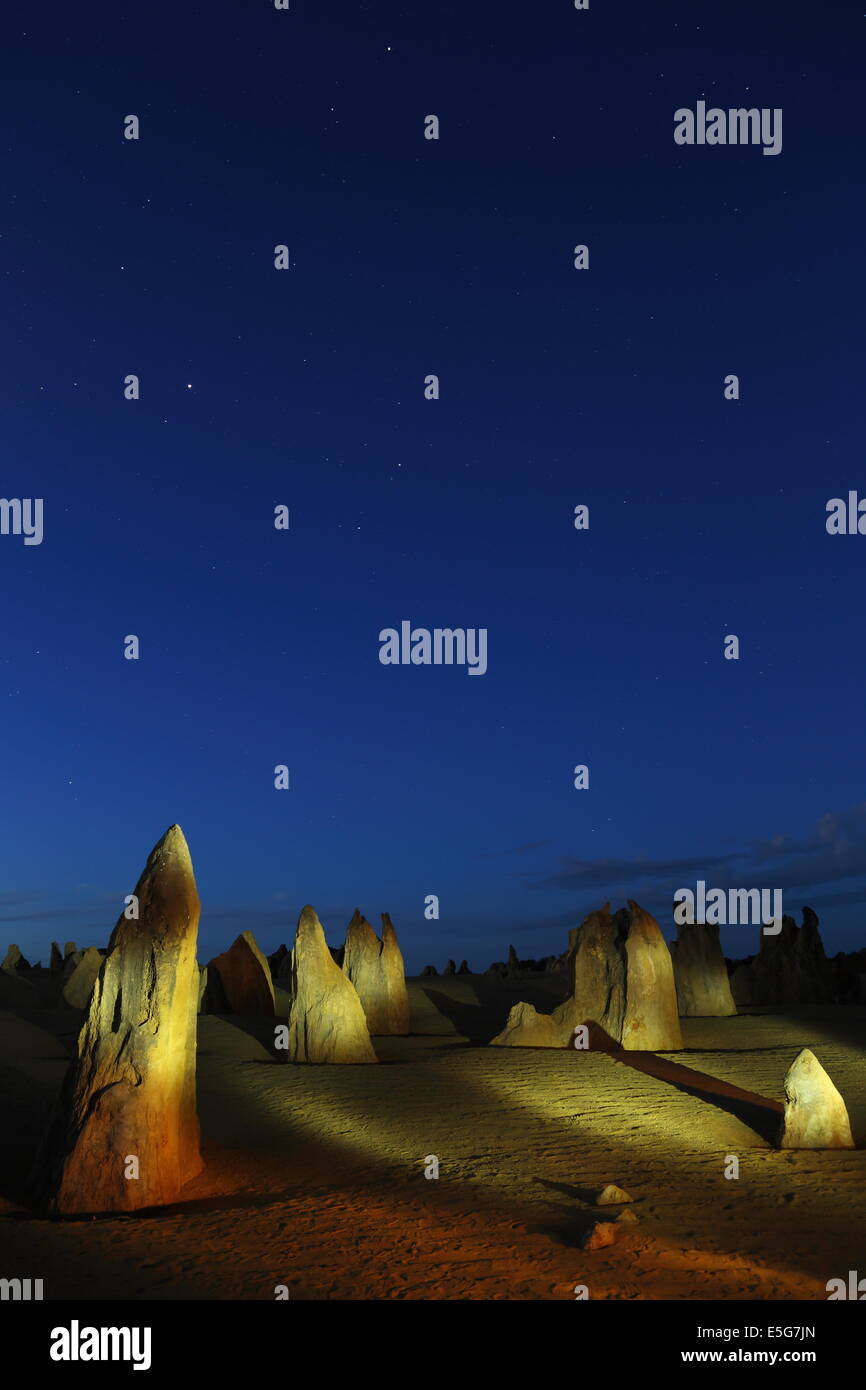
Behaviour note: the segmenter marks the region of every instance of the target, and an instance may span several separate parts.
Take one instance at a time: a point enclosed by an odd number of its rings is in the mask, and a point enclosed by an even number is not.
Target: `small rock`
[[[596,1221],[585,1234],[581,1242],[581,1248],[585,1250],[594,1250],[613,1245],[620,1234],[614,1222]]]
[[[600,1192],[594,1204],[598,1206],[615,1205],[619,1204],[630,1203],[634,1200],[629,1194],[615,1184],[607,1184]]]
[[[621,1224],[639,1224],[639,1217],[631,1209],[627,1208],[621,1212],[617,1218],[617,1222]]]

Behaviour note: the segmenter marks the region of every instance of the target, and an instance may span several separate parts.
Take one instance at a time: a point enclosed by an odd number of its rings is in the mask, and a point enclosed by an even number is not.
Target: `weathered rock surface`
[[[607,903],[600,911],[589,914],[578,932],[572,959],[573,990],[571,996],[549,1015],[538,1013],[532,1005],[521,1002],[512,1007],[504,1030],[492,1041],[492,1045],[515,1046],[565,1047],[571,1043],[575,1027],[586,1022],[596,1022],[616,1042],[621,1041],[625,1008],[625,984],[626,962],[624,947],[628,915],[625,911],[612,916]]]
[[[134,1210],[174,1202],[184,1184],[201,1170],[195,1084],[196,1012],[199,977],[195,958],[199,903],[188,847],[179,826],[171,826],[152,851],[135,890],[140,918],[131,921],[122,915],[115,926],[78,1041],[78,1048],[47,1129],[32,1177],[36,1198],[59,1214]]]
[[[492,1041],[492,1045],[564,1047],[571,1043],[577,1025],[595,1023],[612,1040],[628,1050],[675,1051],[682,1047],[671,956],[656,921],[631,900],[628,909],[611,916],[608,904],[584,920],[569,959],[574,982],[572,996],[549,1015],[540,1014],[530,1005],[523,1003],[513,1006],[505,1029]]]
[[[286,987],[291,977],[291,953],[285,944],[281,944],[275,952],[268,956],[268,960],[272,981],[275,986]]]
[[[670,1051],[682,1049],[682,1039],[672,961],[667,944],[655,919],[629,899],[630,926],[625,943],[627,962],[626,987],[626,1009],[621,1042],[625,1050]]]
[[[802,1049],[785,1076],[785,1106],[778,1141],[778,1147],[796,1149],[818,1149],[853,1148],[854,1144],[848,1115],[844,1100],[827,1073],[809,1049]]]
[[[591,1251],[614,1245],[621,1234],[615,1222],[596,1220],[585,1230],[580,1241],[580,1248]]]
[[[380,958],[382,945],[371,923],[356,909],[348,925],[344,947],[342,969],[355,988],[363,1008],[369,1033],[373,1035],[381,1035],[389,1032],[388,1021],[388,1005]]]
[[[783,915],[781,932],[772,936],[761,932],[759,953],[748,962],[738,965],[732,977],[732,991],[737,1004],[810,1004],[830,1002],[836,997],[837,987],[834,969],[826,957],[820,935],[818,918],[812,909],[805,907],[802,913],[802,926],[798,927],[793,917]]]
[[[228,1002],[219,972],[206,966],[200,969],[198,1012],[205,1015],[226,1015],[232,1012]]]
[[[62,974],[64,962],[64,957],[57,942],[52,942],[51,946],[50,963],[50,969],[52,974]]]
[[[1,968],[8,973],[15,974],[20,970],[25,970],[30,968],[30,964],[23,956],[17,944],[14,943],[9,946]]]
[[[208,963],[208,981],[213,973],[218,976],[227,1005],[227,1012],[239,1015],[255,1015],[274,1016],[274,989],[268,964],[251,931],[246,931],[237,937],[229,949]]]
[[[382,949],[380,959],[385,996],[387,1003],[386,1014],[389,1034],[393,1036],[409,1035],[410,1006],[405,977],[405,968],[395,929],[388,913],[382,913]]]
[[[91,947],[80,954],[80,958],[65,981],[62,992],[63,1001],[72,1008],[87,1009],[104,958],[97,948]]]
[[[334,960],[325,940],[323,928],[314,909],[308,905],[301,912],[293,950],[292,1007],[289,1019],[287,1057],[289,1061],[312,1063],[373,1063],[378,1061],[371,1042],[363,1008],[354,985]]]
[[[737,1012],[719,939],[719,926],[707,923],[678,924],[678,938],[671,951],[673,960],[679,1015],[683,1017],[729,1017]]]
[[[614,1184],[607,1184],[598,1194],[595,1199],[595,1205],[600,1206],[625,1204],[630,1203],[634,1200],[626,1191]]]

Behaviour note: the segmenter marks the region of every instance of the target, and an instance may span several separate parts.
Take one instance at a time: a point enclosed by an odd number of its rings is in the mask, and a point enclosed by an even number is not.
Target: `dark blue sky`
[[[563,949],[567,928],[603,901],[634,896],[670,926],[670,895],[682,885],[782,887],[786,910],[815,905],[829,950],[866,945],[861,905],[866,871],[863,614],[866,537],[826,535],[826,500],[866,486],[863,458],[863,12],[858,6],[766,3],[570,3],[310,4],[59,5],[9,5],[3,33],[2,496],[45,498],[43,545],[1,535],[4,823],[0,907],[5,937],[45,960],[51,938],[104,941],[154,842],[176,820],[189,838],[203,904],[201,956],[207,959],[248,926],[267,950],[292,937],[300,906],[312,901],[336,943],[353,909],[391,912],[410,968],[465,956],[480,969],[515,945],[523,957]],[[675,145],[673,111],[697,103],[783,109],[783,152]],[[486,627],[489,671],[380,665],[378,632],[405,619],[424,627]],[[753,931],[723,933],[729,955],[754,950]],[[740,636],[741,660],[722,659],[725,634]],[[575,244],[589,244],[590,271],[572,269]],[[741,400],[722,399],[726,374],[740,375]],[[425,894],[440,896],[441,920],[423,920]],[[273,269],[275,244],[289,245],[292,270]],[[141,400],[123,400],[127,373],[141,376]],[[290,531],[273,530],[275,504],[290,506]],[[590,790],[573,790],[576,763],[590,765]],[[441,400],[423,399],[426,374],[440,375]],[[141,660],[122,659],[128,633],[141,637]],[[289,765],[291,790],[274,790],[273,768]],[[123,140],[127,114],[140,116],[141,140]],[[574,531],[576,504],[590,506],[590,530]],[[429,113],[442,122],[439,142],[422,138]]]

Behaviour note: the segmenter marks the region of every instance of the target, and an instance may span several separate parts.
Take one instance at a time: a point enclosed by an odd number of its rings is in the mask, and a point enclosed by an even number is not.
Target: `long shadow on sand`
[[[591,1050],[607,1052],[614,1061],[674,1086],[678,1089],[729,1113],[739,1120],[771,1145],[775,1144],[784,1107],[780,1103],[654,1053],[623,1050],[598,1024],[589,1024]]]

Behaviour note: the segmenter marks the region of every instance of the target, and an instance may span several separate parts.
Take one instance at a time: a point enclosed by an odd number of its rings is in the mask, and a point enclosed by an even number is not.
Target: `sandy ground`
[[[0,1100],[5,1121],[0,1159],[0,1276],[43,1277],[46,1298],[272,1299],[277,1284],[301,1299],[574,1299],[576,1285],[587,1285],[591,1299],[826,1299],[826,1280],[866,1267],[866,1146],[848,1152],[780,1152],[773,1149],[785,1070],[803,1045],[812,1048],[846,1099],[857,1144],[866,1145],[866,1009],[853,1007],[750,1012],[732,1020],[684,1020],[685,1052],[669,1055],[486,1048],[518,996],[548,1007],[557,1001],[550,976],[515,983],[460,976],[411,982],[413,1037],[375,1040],[381,1066],[308,1068],[274,1061],[261,1020],[199,1019],[199,1103],[206,1167],[178,1205],[146,1216],[50,1221],[34,1216],[21,1201],[22,1183],[44,1119],[61,1081],[82,1016],[70,1010],[33,1010],[26,1018],[0,1011]],[[580,1244],[594,1217],[593,1192],[610,1181],[628,1190],[638,1219],[613,1246],[588,1252]],[[740,1178],[723,1176],[729,1154],[739,1157]],[[439,1180],[424,1178],[425,1158],[438,1158]]]

